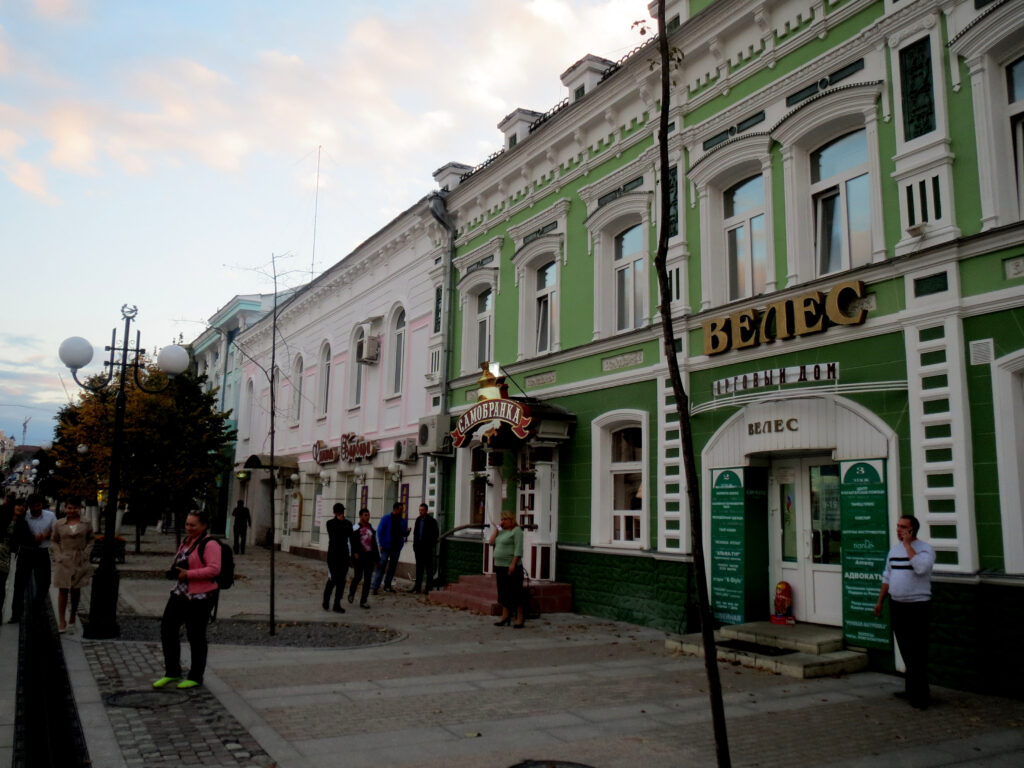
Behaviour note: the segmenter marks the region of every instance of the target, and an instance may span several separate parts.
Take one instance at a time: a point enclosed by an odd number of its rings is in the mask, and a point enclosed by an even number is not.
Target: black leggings
[[[207,629],[217,593],[213,591],[207,598],[193,599],[180,595],[172,594],[167,602],[161,623],[161,638],[165,667],[165,676],[170,677],[182,677],[179,629],[184,623],[191,652],[191,664],[188,679],[202,684],[206,665],[208,652]]]
[[[501,566],[495,565],[495,572],[497,584],[498,602],[511,613],[515,613],[520,608],[524,607],[523,594],[523,588],[524,572],[521,564],[517,564],[512,574],[508,574],[508,566]]]

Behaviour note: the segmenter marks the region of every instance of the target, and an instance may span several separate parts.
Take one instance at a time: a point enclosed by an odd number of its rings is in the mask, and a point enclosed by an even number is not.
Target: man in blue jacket
[[[392,512],[380,521],[377,532],[381,559],[374,576],[372,588],[373,594],[377,595],[382,579],[385,592],[393,592],[392,582],[397,566],[401,550],[408,535],[408,524],[403,515],[403,505],[398,502],[394,502]]]

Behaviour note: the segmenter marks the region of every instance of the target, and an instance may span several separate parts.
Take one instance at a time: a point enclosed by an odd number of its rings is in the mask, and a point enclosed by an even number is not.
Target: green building
[[[677,416],[667,379],[653,261],[659,226],[670,227],[669,268],[678,356],[690,394],[713,610],[723,625],[769,617],[778,581],[790,583],[796,620],[842,628],[849,646],[871,648],[880,667],[893,664],[886,622],[872,616],[882,562],[900,513],[915,513],[937,554],[932,666],[938,681],[995,691],[1020,692],[1021,665],[996,679],[980,673],[983,657],[1005,657],[1024,615],[1024,37],[1024,6],[1009,0],[782,0],[770,3],[669,1],[670,44],[681,53],[669,105],[672,177],[659,178],[656,140],[659,76],[650,44],[615,63],[588,55],[561,75],[568,97],[546,114],[519,109],[500,122],[506,148],[477,169],[451,164],[436,173],[455,232],[450,275],[443,237],[434,256],[435,317],[428,390],[441,413],[423,420],[419,446],[442,457],[431,461],[431,492],[449,527],[494,524],[502,509],[514,509],[528,530],[525,566],[532,577],[572,583],[576,610],[679,631],[694,628],[692,558]],[[449,546],[448,576],[488,568],[481,533],[468,527]],[[655,202],[660,184],[669,184],[674,208],[664,222]],[[456,446],[447,450],[448,410]]]

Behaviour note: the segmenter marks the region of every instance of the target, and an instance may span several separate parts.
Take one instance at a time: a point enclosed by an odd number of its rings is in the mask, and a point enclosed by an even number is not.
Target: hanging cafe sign
[[[359,461],[367,459],[371,459],[376,455],[378,447],[377,441],[366,439],[353,433],[347,433],[342,435],[341,439],[340,450],[342,460],[349,462]]]
[[[518,438],[523,439],[527,438],[527,430],[532,420],[527,407],[516,401],[502,398],[481,401],[463,413],[459,418],[456,424],[456,429],[452,431],[453,446],[460,447],[474,428],[486,422],[496,421],[508,424]]]
[[[340,449],[336,447],[330,447],[322,440],[317,440],[312,447],[312,456],[315,463],[322,465],[338,461],[340,454]]]
[[[709,356],[720,354],[732,349],[755,347],[761,344],[822,332],[833,325],[859,325],[865,321],[867,310],[862,308],[846,314],[852,302],[865,296],[864,282],[855,280],[837,283],[826,294],[816,291],[771,303],[762,309],[747,308],[722,317],[708,319],[703,322],[704,353]]]

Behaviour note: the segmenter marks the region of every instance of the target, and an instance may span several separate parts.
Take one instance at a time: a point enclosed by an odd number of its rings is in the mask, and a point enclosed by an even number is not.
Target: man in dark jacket
[[[329,610],[332,589],[336,591],[333,607],[334,612],[344,613],[345,609],[340,605],[349,566],[349,549],[353,528],[352,522],[345,518],[345,506],[336,502],[333,506],[334,517],[325,524],[329,539],[327,563],[328,567],[328,577],[323,596],[323,610]]]
[[[424,593],[428,593],[433,588],[434,554],[439,535],[438,525],[434,517],[428,513],[428,506],[422,502],[419,507],[419,514],[414,524],[413,531],[413,544],[416,563],[416,574],[414,587],[409,591],[419,593],[424,582],[424,574],[426,578]]]
[[[372,588],[376,595],[382,580],[384,581],[384,591],[393,592],[392,582],[398,563],[401,550],[408,535],[408,524],[403,515],[403,505],[399,502],[395,502],[391,513],[380,521],[377,532],[381,555],[381,560],[375,573]]]
[[[244,504],[243,500],[239,499],[235,508],[232,512],[233,522],[233,548],[234,554],[239,554],[244,555],[248,528],[251,524],[251,516],[250,511]]]

